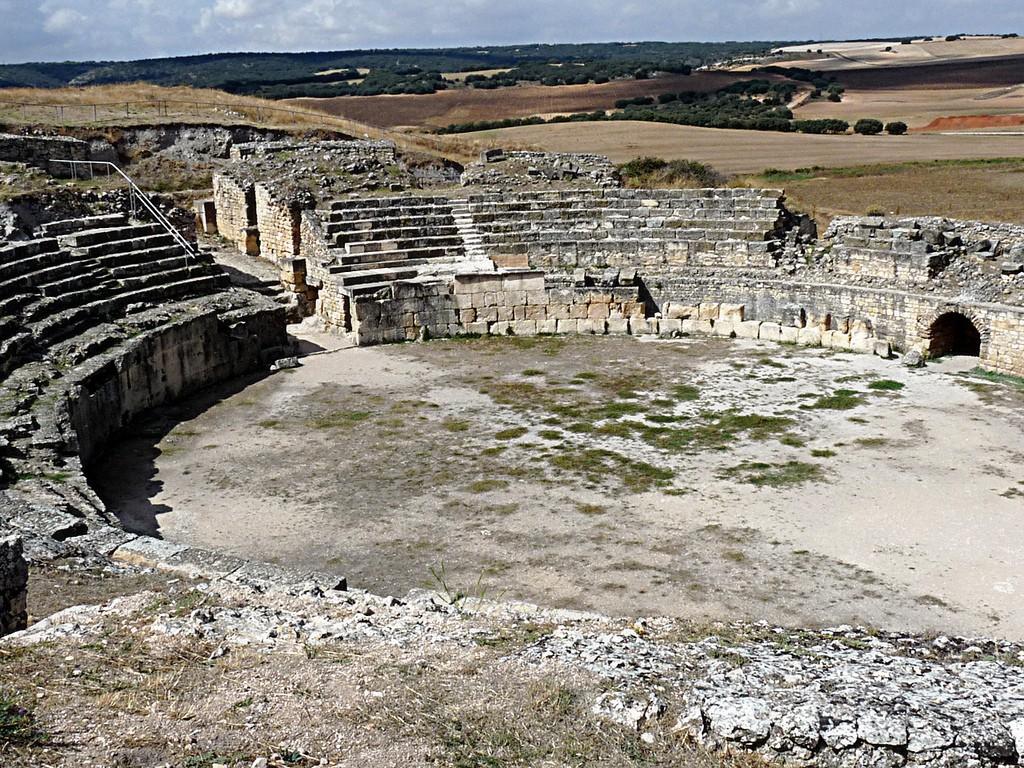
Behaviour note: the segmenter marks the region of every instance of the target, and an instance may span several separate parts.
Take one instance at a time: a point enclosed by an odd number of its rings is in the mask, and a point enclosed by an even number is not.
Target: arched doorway
[[[958,312],[949,312],[938,316],[929,328],[929,354],[933,357],[938,357],[950,355],[959,356],[980,356],[981,348],[981,334],[972,321],[966,316]]]

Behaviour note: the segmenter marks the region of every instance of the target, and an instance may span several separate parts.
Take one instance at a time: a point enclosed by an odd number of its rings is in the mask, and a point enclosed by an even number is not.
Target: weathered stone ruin
[[[293,281],[327,326],[353,334],[359,344],[463,334],[616,333],[667,335],[706,333],[888,355],[891,349],[939,356],[955,349],[968,349],[993,371],[1024,373],[1021,349],[1024,288],[1016,262],[1024,251],[1024,230],[944,220],[837,219],[821,240],[814,240],[803,221],[786,210],[781,192],[766,190],[576,190],[444,196],[405,196],[335,200],[318,209],[297,212],[269,202],[262,209],[272,243],[285,231]],[[235,205],[217,210],[238,232],[242,207],[236,194]]]
[[[788,211],[779,190],[629,190],[617,186],[607,161],[513,153],[488,158],[461,180],[484,189],[454,186],[407,194],[415,175],[401,175],[394,145],[369,142],[330,142],[298,150],[293,142],[234,145],[230,155],[246,168],[214,176],[214,198],[200,207],[200,231],[219,234],[232,248],[272,262],[295,299],[293,309],[361,345],[472,335],[607,334],[661,337],[708,334],[890,356],[892,352],[977,355],[984,368],[1024,375],[1024,229],[934,219],[838,218],[819,240],[807,220]],[[208,579],[236,599],[260,600],[273,587],[287,591],[293,608],[175,617],[156,630],[223,639],[233,631],[278,643],[280,625],[309,646],[369,635],[396,642],[423,642],[424,626],[462,648],[474,645],[460,614],[417,599],[338,598],[345,581],[322,574],[303,574],[127,533],[109,515],[82,470],[133,417],[207,386],[260,370],[290,352],[283,306],[236,287],[205,253],[182,244],[162,227],[116,214],[42,222],[26,238],[0,243],[0,532],[0,581],[0,634],[24,628],[26,554],[30,559],[89,554]],[[675,726],[715,749],[745,748],[794,766],[1024,765],[1024,700],[1017,645],[859,633],[851,628],[803,634],[759,626],[757,638],[740,641],[669,642],[646,639],[653,623],[619,626],[604,618],[558,615],[516,606],[514,614],[561,626],[516,655],[526,664],[560,663],[600,676],[611,688],[595,705],[596,714],[638,728],[664,714],[657,693],[668,685],[690,704]],[[319,152],[354,178],[286,187],[259,175],[261,161],[295,166],[296,179],[326,173]],[[537,170],[538,189],[526,189],[494,168],[518,160]],[[336,601],[362,613],[351,621],[321,617],[316,608]]]
[[[4,526],[25,534],[30,552],[39,542],[62,541],[112,524],[80,470],[124,424],[143,411],[211,384],[261,368],[286,349],[283,308],[256,294],[231,288],[227,276],[205,256],[185,249],[159,225],[128,221],[121,214],[44,223],[33,238],[0,246],[0,498]]]

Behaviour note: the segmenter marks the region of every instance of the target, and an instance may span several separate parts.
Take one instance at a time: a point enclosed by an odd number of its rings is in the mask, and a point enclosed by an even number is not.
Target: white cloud
[[[555,3],[550,0],[317,0],[0,0],[0,60],[136,58],[227,50],[325,50],[351,48],[475,45],[622,40],[793,40],[892,36],[977,31],[1024,31],[1024,5],[1018,0],[817,0],[577,0],[571,3]]]
[[[69,33],[87,21],[87,17],[73,9],[67,8],[58,8],[49,14],[46,18],[43,24],[43,29],[47,32],[53,34],[64,34]]]

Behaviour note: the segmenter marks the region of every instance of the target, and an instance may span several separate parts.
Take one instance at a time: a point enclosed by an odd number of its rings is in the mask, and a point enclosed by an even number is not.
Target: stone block
[[[525,320],[543,321],[547,319],[547,309],[545,305],[527,305],[525,308]]]
[[[873,354],[884,359],[891,359],[893,355],[892,350],[891,343],[888,341],[877,339],[874,341]]]
[[[710,320],[697,319],[699,320],[693,321],[692,328],[692,333],[700,335],[714,335],[714,322]]]
[[[557,332],[561,334],[575,334],[579,332],[578,325],[579,321],[575,319],[560,319],[557,320]]]
[[[850,335],[850,344],[852,351],[864,354],[873,354],[876,339],[868,334],[864,333]]]
[[[511,327],[511,323],[507,321],[498,321],[489,324],[488,329],[489,334],[501,336],[508,335]]]
[[[558,327],[558,319],[550,318],[538,322],[537,327],[538,333],[553,335],[559,332]]]
[[[684,319],[698,316],[698,307],[674,302],[667,302],[664,307],[663,312],[663,316],[668,319]]]
[[[669,319],[663,318],[658,321],[659,335],[666,338],[670,338],[681,334],[684,321],[677,319]]]
[[[698,320],[714,320],[718,318],[720,305],[717,303],[702,303],[699,305]]]
[[[780,343],[797,344],[799,341],[799,336],[801,329],[796,327],[783,325],[784,326],[780,326]]]
[[[802,346],[814,347],[822,345],[822,332],[816,327],[799,328],[797,343]]]
[[[610,308],[608,303],[592,303],[587,305],[587,319],[596,320],[606,320],[610,315]]]
[[[850,335],[848,333],[844,333],[837,331],[833,331],[831,334],[830,344],[831,348],[840,351],[850,351],[852,348]]]
[[[754,339],[758,339],[761,321],[744,321],[736,324],[735,329],[736,336],[739,338]]]
[[[603,319],[587,319],[579,321],[579,333],[584,334],[604,335],[606,332],[606,325],[607,321]]]
[[[712,330],[712,335],[723,337],[734,337],[736,334],[736,323],[730,320],[719,319],[713,323]]]
[[[659,320],[655,318],[632,317],[630,321],[631,329],[633,335],[657,335],[659,331]]]
[[[532,290],[530,291],[526,291],[526,300],[528,304],[545,305],[549,303],[550,299],[547,291],[543,290]]]
[[[462,324],[467,324],[475,322],[477,317],[476,310],[471,308],[469,309],[459,309],[459,322]]]
[[[536,320],[518,320],[513,322],[511,326],[514,335],[521,336],[533,336],[537,334],[537,324]]]
[[[765,341],[778,342],[782,341],[782,327],[777,323],[761,323],[759,327],[758,338]]]
[[[479,335],[483,336],[488,334],[488,322],[479,321],[479,322],[470,323],[463,327],[466,334]]]
[[[745,305],[739,304],[726,304],[724,303],[719,305],[719,310],[718,319],[725,320],[735,323],[741,323],[744,319]]]
[[[614,335],[628,335],[630,332],[630,324],[628,319],[624,318],[612,318],[607,321],[607,333]]]

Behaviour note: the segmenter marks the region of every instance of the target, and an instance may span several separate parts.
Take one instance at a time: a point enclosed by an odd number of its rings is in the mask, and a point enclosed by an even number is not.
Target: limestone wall
[[[27,593],[28,567],[23,555],[22,542],[20,538],[11,536],[0,539],[0,636],[25,629],[27,625]]]
[[[396,145],[388,141],[348,140],[339,140],[337,141],[318,141],[314,143],[318,150],[332,153],[348,162],[370,162],[388,165],[397,163]],[[230,152],[231,159],[238,160],[276,155],[295,151],[297,147],[308,145],[292,141],[281,141],[240,143],[232,146]]]
[[[629,319],[642,320],[644,312],[635,286],[605,287],[566,286],[546,286],[544,273],[532,271],[512,271],[501,273],[468,273],[448,279],[396,282],[385,295],[353,296],[339,295],[329,314],[320,314],[330,324],[354,332],[359,345],[411,340],[424,336],[437,337],[477,334],[533,336],[539,334],[572,333],[630,333]]]
[[[49,162],[56,159],[83,160],[90,160],[90,146],[87,142],[67,137],[28,136],[0,133],[0,161],[17,162],[39,167],[57,176],[71,176],[72,172],[69,167]]]
[[[287,343],[282,308],[268,306],[257,310],[247,309],[226,313],[211,311],[166,325],[140,337],[115,359],[91,359],[70,374],[69,383],[56,407],[58,411],[57,422],[62,422],[64,412],[73,430],[78,455],[87,463],[102,447],[112,435],[136,416],[155,406],[174,400],[217,382],[228,380],[261,367],[265,362],[269,350],[285,350]]]
[[[836,342],[845,345],[844,335],[850,335],[850,345],[857,337],[882,339],[898,350],[928,349],[930,325],[946,311],[963,314],[973,321],[982,338],[980,362],[993,370],[1016,375],[1024,375],[1024,308],[991,303],[956,301],[946,297],[888,289],[721,274],[706,275],[646,275],[645,284],[661,308],[663,317],[680,320],[693,316],[692,308],[723,302],[744,308],[742,320],[803,329],[803,342],[809,344],[829,333],[840,334]],[[759,332],[758,338],[776,339],[776,328],[771,327]],[[788,332],[781,340],[794,342],[798,339]],[[869,351],[866,340],[859,351]]]
[[[281,265],[298,256],[301,250],[300,226],[301,220],[301,206],[295,201],[281,199],[274,192],[271,186],[257,182],[254,187],[256,222],[259,231],[260,257]]]
[[[256,223],[250,219],[250,214],[255,215],[254,198],[255,192],[252,184],[245,183],[225,174],[214,174],[213,179],[213,196],[220,235],[231,242],[243,253],[251,253],[252,248],[250,227]]]

